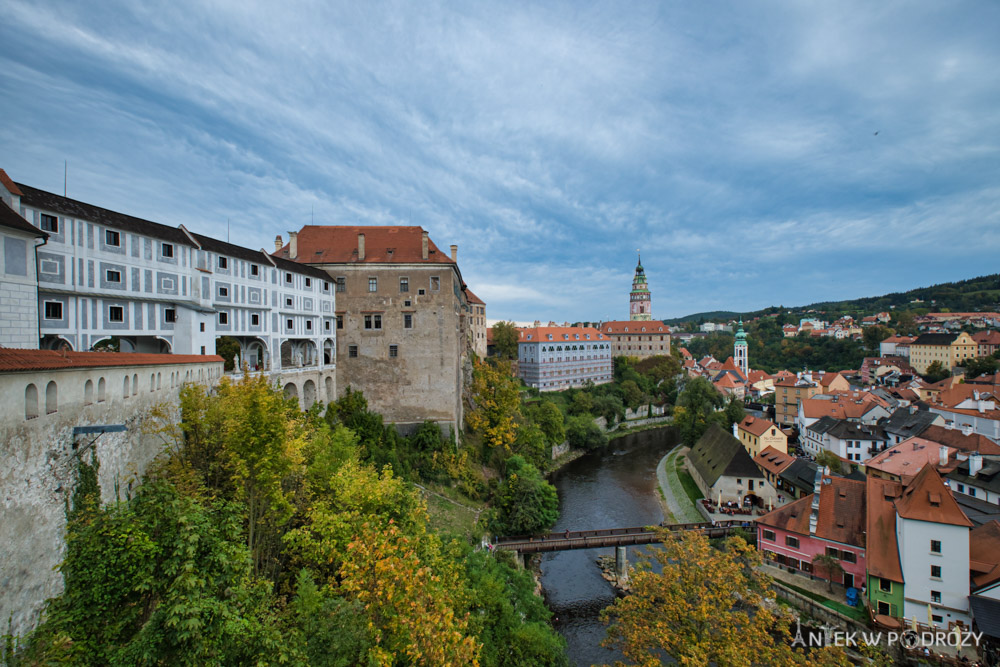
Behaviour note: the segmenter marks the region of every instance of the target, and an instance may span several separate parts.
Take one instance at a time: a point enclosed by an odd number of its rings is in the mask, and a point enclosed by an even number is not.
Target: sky
[[[0,0],[0,166],[16,181],[61,194],[78,200],[256,248],[273,249],[274,238],[308,224],[422,225],[440,248],[458,244],[460,270],[468,286],[486,302],[489,319],[577,321],[625,319],[638,248],[650,283],[654,317],[669,318],[711,310],[738,311],[875,295],[998,272],[1000,239],[1000,2],[828,2],[364,2],[223,0],[210,2]]]

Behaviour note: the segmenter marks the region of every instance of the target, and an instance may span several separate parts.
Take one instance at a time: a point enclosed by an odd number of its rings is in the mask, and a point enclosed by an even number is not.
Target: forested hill
[[[819,302],[799,307],[774,306],[759,311],[741,314],[745,319],[776,312],[780,310],[796,312],[816,311],[831,314],[869,315],[882,311],[887,311],[894,307],[915,310],[967,312],[1000,310],[1000,273],[959,281],[946,283],[873,297],[865,297],[851,300]],[[663,321],[670,326],[685,322],[720,321],[734,319],[738,313],[726,311],[711,311]]]

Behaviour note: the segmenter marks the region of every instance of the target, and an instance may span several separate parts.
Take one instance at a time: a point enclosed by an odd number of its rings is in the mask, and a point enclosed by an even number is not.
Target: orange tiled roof
[[[659,321],[637,321],[625,320],[623,321],[611,321],[602,323],[600,327],[602,332],[606,334],[637,333],[643,333],[647,334],[656,333],[669,334],[670,330],[668,326]]]
[[[893,502],[902,489],[901,485],[897,482],[869,476],[866,480],[866,565],[870,574],[886,579],[902,583],[903,579],[896,536],[896,514]]]
[[[777,425],[769,420],[748,415],[740,422],[739,427],[757,436],[763,436],[769,429],[773,428],[778,429]]]
[[[421,226],[332,226],[306,225],[297,234],[297,254],[295,261],[308,264],[383,263],[431,263],[454,264],[448,254],[442,251],[428,238],[428,259],[422,259],[422,235],[424,231]],[[359,260],[358,243],[358,234],[365,234],[365,260]],[[285,244],[281,250],[272,254],[289,260],[289,245]]]
[[[487,305],[481,299],[470,290],[466,289],[465,291],[467,296],[467,299],[470,304]]]
[[[816,529],[815,533],[816,537],[861,547],[865,547],[865,482],[839,477],[825,477],[820,487],[820,497]],[[759,519],[757,523],[775,527],[802,535],[810,535],[810,517],[813,494],[807,496],[775,510]]]
[[[754,460],[758,467],[773,474],[778,475],[795,461],[795,457],[769,446],[758,453]]]
[[[186,355],[141,353],[83,352],[47,350],[29,350],[9,348],[0,348],[0,372],[18,372],[98,367],[142,366],[222,362],[222,357],[215,355]]]
[[[991,584],[1000,579],[1000,522],[994,520],[975,528],[970,533],[969,557],[970,561],[970,569],[973,575],[973,587],[978,588]]]
[[[925,465],[929,464],[939,466],[941,444],[921,437],[912,437],[890,447],[868,460],[865,464],[866,469],[872,469],[898,476],[904,484],[909,483]],[[955,468],[958,462],[955,456],[956,449],[946,446],[948,458],[944,469],[947,471]]]
[[[925,465],[895,503],[897,513],[903,518],[938,523],[971,527],[972,525],[933,466]]]
[[[945,445],[964,452],[976,452],[988,456],[1000,456],[1000,445],[983,435],[974,433],[967,435],[957,429],[949,429],[943,426],[931,425],[921,433],[920,437],[933,442]]]
[[[24,194],[1,167],[0,169],[0,183],[13,195],[21,196]]]
[[[599,341],[610,341],[609,337],[596,329],[589,327],[532,327],[519,329],[519,342],[578,342]],[[551,341],[548,339],[548,335],[552,335]]]

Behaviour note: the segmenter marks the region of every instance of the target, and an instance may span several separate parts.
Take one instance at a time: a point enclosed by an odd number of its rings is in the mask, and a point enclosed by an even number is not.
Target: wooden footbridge
[[[669,533],[697,531],[710,538],[720,538],[727,537],[737,528],[743,528],[755,539],[755,532],[752,522],[733,520],[708,523],[666,524],[657,529],[648,526],[638,527],[556,532],[530,536],[526,535],[497,537],[495,541],[495,548],[513,551],[523,554],[604,547],[621,547],[650,544],[660,542],[663,537],[663,529]]]

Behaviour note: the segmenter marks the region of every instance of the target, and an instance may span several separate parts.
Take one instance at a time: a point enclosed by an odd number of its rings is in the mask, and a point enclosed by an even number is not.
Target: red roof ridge
[[[193,355],[80,351],[32,350],[9,348],[0,348],[0,372],[21,372],[80,368],[163,365],[223,362],[222,356],[214,355]]]
[[[12,195],[23,196],[23,192],[19,188],[2,168],[0,168],[0,182]]]

